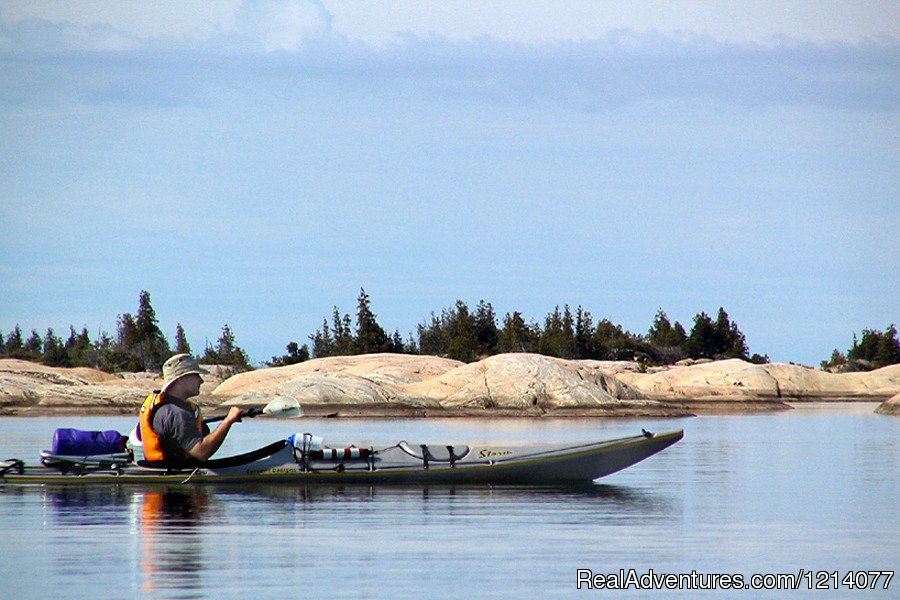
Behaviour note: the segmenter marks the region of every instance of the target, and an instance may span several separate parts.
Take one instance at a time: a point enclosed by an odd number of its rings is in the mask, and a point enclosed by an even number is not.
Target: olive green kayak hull
[[[402,442],[384,448],[346,448],[309,451],[288,441],[281,441],[244,455],[209,461],[200,467],[165,468],[134,461],[100,457],[88,461],[44,460],[45,464],[31,465],[15,460],[0,462],[0,485],[19,484],[125,484],[181,483],[186,484],[222,483],[335,484],[507,484],[550,485],[588,482],[614,473],[644,460],[681,440],[684,432],[680,431],[641,435],[573,445],[427,445]]]

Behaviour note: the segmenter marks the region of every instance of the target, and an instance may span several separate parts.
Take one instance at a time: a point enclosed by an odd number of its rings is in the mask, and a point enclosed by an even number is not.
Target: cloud
[[[155,33],[133,34],[108,24],[65,21],[53,21],[32,17],[6,22],[0,12],[0,51],[23,53],[103,52],[208,50],[236,52],[297,52],[308,42],[334,37],[331,14],[325,9],[320,0],[255,0],[240,3],[234,15],[233,24],[222,25],[217,32],[195,31],[172,35]],[[135,9],[135,18],[141,18],[140,9]]]
[[[10,103],[55,85],[65,101],[165,106],[208,104],[208,97],[228,88],[242,95],[249,89],[259,90],[257,100],[308,93],[311,83],[325,95],[343,96],[348,88],[359,95],[391,102],[401,98],[429,102],[561,109],[595,113],[646,103],[669,102],[710,107],[809,106],[856,110],[894,111],[900,100],[900,42],[892,37],[855,43],[813,43],[782,38],[774,44],[726,43],[701,34],[615,31],[601,39],[533,44],[506,42],[487,37],[465,40],[405,34],[378,48],[347,40],[332,29],[332,18],[319,0],[269,0],[243,3],[236,12],[233,29],[203,38],[137,38],[107,26],[58,24],[32,19],[0,25],[0,55],[12,60],[1,97]]]
[[[262,0],[251,2],[243,2],[236,15],[236,26],[239,33],[249,38],[257,40],[267,52],[284,51],[296,51],[302,47],[305,42],[311,39],[322,39],[332,34],[332,19],[319,0]]]
[[[180,90],[187,71],[194,88],[206,81],[232,80],[242,86],[264,74],[280,73],[289,88],[311,78],[335,90],[351,81],[368,81],[373,94],[539,107],[553,105],[591,113],[647,101],[712,102],[748,106],[771,105],[810,105],[844,109],[897,110],[900,97],[900,44],[895,40],[857,44],[802,44],[786,42],[773,46],[723,44],[701,37],[678,39],[660,34],[617,33],[604,40],[526,46],[483,38],[471,41],[449,41],[443,38],[410,36],[381,49],[355,47],[329,36],[326,19],[311,13],[288,11],[288,17],[280,21],[278,7],[269,5],[239,22],[239,34],[213,39],[200,47],[138,41],[105,28],[80,29],[70,26],[24,23],[6,29],[6,47],[27,48],[32,54],[61,53],[71,50],[92,54],[82,57],[83,64],[69,64],[69,73],[100,70],[111,58],[125,70],[148,73],[149,95],[167,92],[166,105],[173,87],[165,85],[168,76]],[[97,77],[84,76],[95,88]],[[13,51],[23,59],[30,52]]]
[[[39,54],[44,53],[95,52],[127,52],[139,49],[142,40],[107,25],[79,25],[68,23],[53,23],[39,19],[26,19],[10,25],[0,21],[0,52],[7,53]]]

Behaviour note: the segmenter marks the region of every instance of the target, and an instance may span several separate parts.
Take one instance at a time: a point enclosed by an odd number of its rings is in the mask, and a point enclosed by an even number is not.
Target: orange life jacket
[[[153,429],[152,424],[153,418],[158,408],[169,401],[168,397],[156,390],[147,396],[140,409],[139,417],[140,437],[143,447],[144,459],[150,461],[158,461],[166,459],[163,452],[159,436]],[[204,430],[204,424],[199,406],[193,402],[185,401],[193,410],[196,416],[198,429],[202,434]]]

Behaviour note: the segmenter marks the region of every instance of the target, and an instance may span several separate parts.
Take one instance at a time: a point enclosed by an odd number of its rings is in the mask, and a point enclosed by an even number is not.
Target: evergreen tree
[[[191,348],[188,342],[182,325],[179,322],[176,327],[175,342],[174,354],[192,354]]]
[[[477,356],[478,343],[475,333],[475,319],[470,313],[466,304],[461,300],[457,300],[455,308],[447,313],[446,328],[448,339],[446,350],[446,355],[450,358],[464,362],[473,362]]]
[[[713,358],[718,350],[718,344],[716,328],[711,318],[704,311],[695,316],[692,329],[685,343],[685,350],[689,357],[696,359],[699,358]]]
[[[876,352],[875,363],[878,368],[894,364],[900,363],[900,342],[897,337],[897,330],[895,325],[891,324],[886,330],[879,340]]]
[[[41,338],[35,329],[32,329],[30,337],[25,341],[24,346],[25,358],[32,360],[37,360],[41,358],[42,354],[43,343]]]
[[[436,316],[432,311],[430,324],[420,324],[417,326],[419,351],[423,354],[430,355],[441,356],[446,354],[446,345],[449,337],[445,331],[443,320]]]
[[[62,340],[56,336],[52,328],[49,327],[43,339],[42,348],[42,362],[48,366],[65,367],[69,366],[68,358]]]
[[[359,354],[386,352],[392,350],[392,342],[384,330],[377,322],[375,314],[371,310],[369,297],[362,288],[358,300],[357,324],[355,344]]]
[[[532,352],[536,351],[539,337],[535,327],[526,324],[520,312],[515,311],[505,315],[502,328],[499,334],[497,347],[499,352]]]
[[[315,334],[309,337],[313,344],[312,352],[314,357],[321,358],[331,356],[334,350],[334,341],[328,324],[327,319],[323,319],[323,325],[321,330],[317,330]]]
[[[136,325],[133,316],[128,312],[118,316],[117,337],[117,344],[123,352],[139,345],[139,338]]]
[[[853,337],[853,346],[847,351],[847,360],[860,364],[863,368],[880,367],[900,363],[900,342],[898,342],[896,326],[892,324],[883,333],[872,329],[864,329],[862,333],[862,339],[858,340],[855,333]]]
[[[112,361],[114,370],[133,371],[145,370],[143,364],[139,361],[138,356],[140,342],[133,316],[129,312],[118,316],[117,336],[113,348],[113,352],[110,357]]]
[[[396,353],[409,353],[409,350],[407,349],[399,332],[399,330],[395,330],[395,331],[391,338],[391,352]]]
[[[13,330],[10,331],[5,340],[3,351],[4,356],[12,358],[25,358],[27,355],[24,344],[22,332],[18,324],[16,324]]]
[[[688,338],[684,345],[685,352],[692,358],[738,358],[748,360],[748,350],[744,334],[739,329],[736,323],[732,323],[724,309],[720,307],[715,323],[706,313],[702,312],[695,316],[694,325]]]
[[[596,357],[601,360],[630,360],[634,358],[634,345],[629,338],[628,334],[618,325],[607,319],[602,319],[597,325],[592,338],[592,344]]]
[[[79,334],[75,332],[74,327],[70,326],[70,335],[65,344],[65,351],[68,357],[68,361],[71,366],[77,366],[96,367],[98,362],[96,350],[90,341],[88,332],[85,326]]]
[[[285,366],[295,364],[306,361],[310,359],[310,354],[309,347],[305,344],[301,347],[295,342],[291,341],[286,345],[287,354],[277,357],[272,356],[272,360],[267,363],[268,366],[273,367]]]
[[[570,359],[575,357],[576,343],[573,318],[567,304],[562,314],[557,305],[552,313],[548,314],[545,320],[545,324],[538,342],[538,349],[539,353],[550,356]]]
[[[158,370],[166,359],[172,354],[167,341],[158,325],[156,316],[150,300],[150,294],[146,291],[141,291],[139,298],[139,307],[134,322],[137,338],[137,345],[131,349],[131,353],[135,356],[144,370]]]
[[[738,328],[736,323],[732,323],[724,309],[720,306],[715,326],[717,344],[716,355],[731,358],[736,358],[747,360],[748,356],[748,350],[744,334]]]
[[[117,369],[133,371],[142,370],[158,371],[162,364],[172,353],[165,337],[159,327],[155,313],[151,303],[150,294],[146,291],[142,291],[139,296],[139,306],[135,317],[128,312],[119,316],[117,337],[113,357]]]
[[[335,307],[333,314],[334,346],[333,354],[342,356],[358,354],[358,349],[356,344],[356,340],[351,330],[351,317],[346,313],[341,317],[337,307]]]
[[[222,333],[215,348],[207,346],[204,357],[204,362],[219,365],[236,367],[239,370],[249,370],[250,367],[247,355],[236,343],[235,337],[229,325],[225,324],[222,329]]]
[[[97,340],[93,345],[95,350],[96,360],[96,367],[102,370],[111,372],[116,370],[117,361],[115,355],[114,342],[107,332],[102,332]]]
[[[680,323],[676,322],[674,327],[670,322],[665,312],[660,308],[657,312],[652,325],[648,332],[647,340],[655,346],[662,348],[677,348],[683,345],[687,338],[683,327]]]
[[[594,354],[591,340],[594,332],[591,313],[585,310],[579,305],[576,311],[575,326],[575,350],[577,358],[582,359],[589,359],[594,357]]]
[[[487,356],[495,353],[499,333],[495,313],[491,304],[481,300],[476,308],[474,316],[474,332],[477,345],[477,354],[481,356]]]
[[[416,341],[413,337],[412,333],[410,333],[407,340],[405,344],[404,351],[409,354],[419,354],[420,352],[418,345]]]

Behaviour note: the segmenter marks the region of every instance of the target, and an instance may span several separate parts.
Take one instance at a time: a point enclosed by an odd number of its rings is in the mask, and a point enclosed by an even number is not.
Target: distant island
[[[365,290],[360,290],[355,322],[337,309],[310,338],[312,346],[287,343],[287,354],[273,358],[262,367],[253,368],[227,323],[216,345],[196,356],[211,368],[201,399],[208,406],[234,404],[261,405],[274,395],[296,396],[310,414],[337,416],[435,416],[439,415],[542,416],[677,416],[713,411],[754,411],[786,408],[788,402],[821,401],[884,401],[881,412],[895,413],[900,385],[900,344],[894,324],[882,332],[866,328],[845,354],[837,350],[817,368],[770,362],[767,356],[749,353],[744,335],[722,307],[714,318],[699,312],[689,333],[660,309],[646,335],[633,334],[604,318],[595,325],[589,310],[555,307],[542,323],[526,323],[519,312],[508,313],[500,325],[491,304],[481,301],[473,312],[462,300],[417,327],[418,337],[404,342],[398,332],[390,336],[378,323]],[[0,345],[0,414],[132,413],[149,390],[160,387],[159,366],[173,353],[193,353],[183,327],[177,325],[174,348],[160,330],[148,291],[140,292],[137,312],[120,314],[115,337],[102,333],[97,341],[72,327],[65,342],[49,328],[42,338],[34,329],[26,339],[17,324]]]
[[[473,416],[496,417],[529,417],[626,416],[671,417],[708,413],[778,410],[790,408],[788,403],[819,401],[861,401],[882,403],[879,410],[896,415],[900,388],[900,364],[871,371],[837,374],[801,366],[779,363],[759,365],[736,359],[691,362],[650,369],[635,361],[568,360],[527,353],[506,353],[470,363],[434,356],[385,353],[315,359],[287,366],[262,368],[233,375],[230,367],[210,365],[199,401],[209,409],[231,405],[261,406],[276,396],[291,396],[299,400],[308,416],[357,417],[393,416],[416,417]],[[161,386],[160,374],[151,372],[111,374],[94,369],[53,367],[15,359],[0,359],[0,415],[42,415],[67,414],[90,415],[135,414],[146,393]]]

